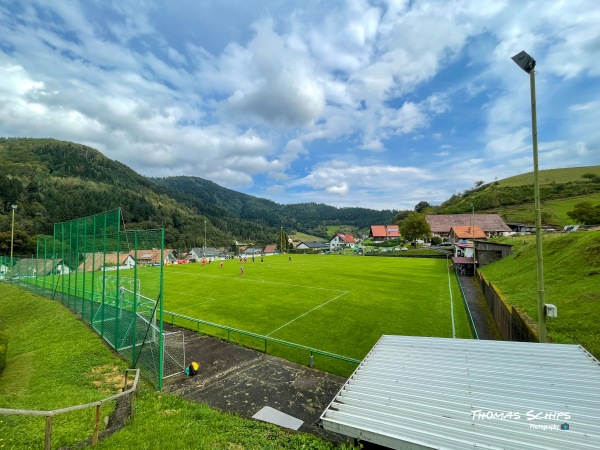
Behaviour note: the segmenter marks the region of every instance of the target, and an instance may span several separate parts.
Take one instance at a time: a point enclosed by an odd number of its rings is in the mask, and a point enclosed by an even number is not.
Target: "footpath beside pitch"
[[[460,280],[467,303],[480,340],[502,340],[501,334],[487,305],[482,291],[480,287],[476,282],[476,277],[464,275],[459,275]]]

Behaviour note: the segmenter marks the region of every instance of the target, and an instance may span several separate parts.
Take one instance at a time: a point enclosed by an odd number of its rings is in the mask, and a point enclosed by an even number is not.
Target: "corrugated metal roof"
[[[392,448],[429,448],[462,449],[468,448],[505,449],[600,449],[600,363],[581,346],[573,345],[453,339],[385,335],[374,347],[321,416],[321,425],[326,429]]]

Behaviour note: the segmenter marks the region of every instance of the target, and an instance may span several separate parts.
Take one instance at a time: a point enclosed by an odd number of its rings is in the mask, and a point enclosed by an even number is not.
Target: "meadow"
[[[558,318],[547,318],[547,335],[552,342],[583,345],[595,358],[600,359],[600,334],[598,324],[598,306],[600,302],[600,231],[543,234],[543,259],[545,303],[554,304],[558,309]],[[494,284],[506,303],[522,311],[537,323],[537,256],[534,235],[509,238],[498,239],[502,242],[513,245],[513,254],[498,262],[479,269],[486,279]]]
[[[445,259],[396,258],[379,258],[326,255],[274,255],[241,262],[237,259],[225,261],[222,268],[219,261],[203,265],[199,263],[164,267],[164,309],[174,313],[322,350],[351,358],[362,359],[383,334],[453,337],[453,320],[457,338],[471,338],[470,329],[459,289],[453,273],[448,274],[448,265]],[[139,271],[143,293],[146,278],[151,278],[156,268],[147,268]],[[245,338],[241,343],[262,349],[263,342]],[[202,331],[224,337],[221,330],[204,326]],[[282,348],[277,351],[271,347],[269,352],[296,359]],[[176,318],[174,323],[196,329],[194,324]],[[451,291],[453,308],[451,315]]]

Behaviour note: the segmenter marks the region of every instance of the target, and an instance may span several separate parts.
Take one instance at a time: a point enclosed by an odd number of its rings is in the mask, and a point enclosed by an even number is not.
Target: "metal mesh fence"
[[[54,236],[37,238],[37,254],[26,258],[14,258],[0,257],[0,267],[5,268],[0,276],[40,295],[59,301],[68,307],[84,320],[134,367],[140,368],[142,375],[160,389],[163,378],[185,368],[185,357],[182,349],[177,349],[179,338],[169,337],[168,356],[164,345],[165,335],[162,328],[163,296],[164,230],[152,230],[130,231],[122,230],[120,209],[110,211],[54,225]],[[165,374],[165,359],[168,359],[168,369]]]

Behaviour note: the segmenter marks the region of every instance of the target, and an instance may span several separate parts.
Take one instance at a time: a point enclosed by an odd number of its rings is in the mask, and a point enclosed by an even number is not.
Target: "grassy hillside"
[[[592,166],[569,168],[542,170],[538,171],[538,176],[540,185],[546,184],[557,183],[579,182],[583,180],[582,175],[589,173],[593,173],[600,177],[600,165]],[[533,184],[533,172],[529,172],[504,179],[498,181],[499,186],[517,186]]]
[[[295,234],[289,236],[293,238],[294,246],[298,245],[301,242],[313,242],[311,241],[327,242],[327,240],[322,237],[312,235],[300,232],[296,232]]]
[[[473,207],[478,213],[498,213],[507,222],[533,223],[535,221],[533,175],[529,173],[502,180],[468,189],[461,194],[456,194],[439,206],[434,207],[434,214],[457,214],[471,212]],[[540,184],[540,197],[542,204],[542,224],[558,227],[574,223],[565,213],[574,209],[575,204],[588,200],[596,204],[600,198],[600,166],[589,166],[572,169],[558,169],[542,171],[544,181]],[[598,174],[596,178],[591,180],[581,177],[585,174]]]
[[[50,410],[95,401],[117,392],[113,376],[123,372],[127,366],[113,354],[103,343],[100,338],[58,303],[38,297],[4,283],[0,282],[0,319],[9,339],[6,366],[0,376],[0,406],[8,408]],[[22,416],[0,415],[0,448],[41,448],[43,443],[44,419]],[[91,426],[94,410],[68,413],[54,418],[53,445],[71,445],[90,436]],[[107,404],[103,409],[103,417],[110,413],[114,405]]]
[[[572,211],[577,203],[588,201],[594,204],[600,204],[600,192],[588,195],[573,197],[563,199],[547,200],[541,199],[541,205],[542,215],[545,223],[562,227],[566,225],[573,224],[573,220],[566,213]],[[531,223],[535,223],[535,210],[534,203],[524,203],[524,204],[507,207],[491,209],[484,211],[488,213],[498,213],[506,222]]]
[[[555,304],[558,309],[558,318],[548,319],[547,333],[552,342],[581,344],[597,358],[600,359],[600,329],[598,325],[600,318],[600,231],[591,231],[568,234],[545,235],[543,243],[545,290],[545,302]],[[523,310],[537,323],[537,294],[536,255],[534,235],[515,239],[504,239],[503,242],[515,244],[514,253],[509,257],[481,269],[486,278],[495,284],[507,303]]]
[[[9,337],[7,366],[0,375],[0,407],[30,409],[54,409],[98,400],[117,392],[121,381],[115,381],[115,374],[122,373],[126,365],[107,348],[99,337],[60,304],[33,295],[4,283],[0,283],[0,317]],[[176,396],[156,392],[149,386],[144,384],[136,402],[136,416],[133,422],[98,445],[99,449],[171,449],[200,448],[259,449],[272,448],[309,449],[326,449],[339,448],[328,442],[308,434],[289,432],[275,426],[212,410],[206,405],[191,403]],[[21,416],[1,415],[0,420],[0,448],[18,449],[43,447],[44,419]],[[71,446],[90,437],[95,409],[55,417],[53,421],[53,448]],[[106,403],[102,408],[103,418],[112,410]]]

